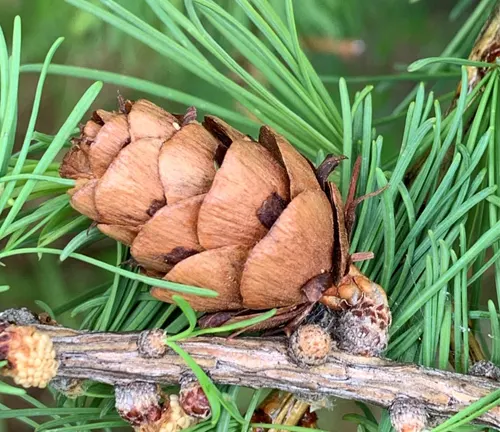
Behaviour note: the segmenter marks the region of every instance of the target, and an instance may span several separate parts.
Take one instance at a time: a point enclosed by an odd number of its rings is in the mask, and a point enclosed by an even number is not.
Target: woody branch
[[[335,350],[331,353],[326,364],[308,369],[296,365],[288,358],[286,340],[282,338],[249,338],[229,339],[217,337],[200,337],[179,342],[180,346],[193,358],[216,383],[261,388],[275,388],[298,394],[356,399],[388,408],[396,398],[409,397],[421,401],[430,416],[449,416],[460,411],[498,388],[498,382],[485,378],[465,375],[427,368],[411,364],[403,364],[384,359],[355,356]],[[161,358],[150,359],[142,357],[137,348],[139,333],[129,333],[125,334],[80,332],[65,328],[40,325],[38,329],[52,339],[59,364],[57,376],[71,378],[88,379],[113,385],[142,381],[164,384],[176,384],[188,368],[178,355],[168,350]],[[481,416],[477,420],[494,427],[500,428],[500,407],[496,407]]]

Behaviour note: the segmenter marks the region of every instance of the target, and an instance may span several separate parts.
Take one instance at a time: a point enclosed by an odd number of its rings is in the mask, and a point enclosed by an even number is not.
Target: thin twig
[[[498,388],[498,382],[485,378],[465,375],[427,368],[412,364],[403,364],[384,359],[355,356],[333,350],[325,365],[308,369],[298,366],[288,358],[286,340],[282,338],[245,338],[229,339],[217,337],[199,337],[179,342],[180,346],[195,360],[216,383],[261,388],[274,388],[305,396],[337,397],[362,401],[385,407],[389,407],[396,397],[410,397],[421,401],[426,407],[429,415],[439,417],[453,415]],[[58,376],[73,378],[88,379],[113,385],[141,381],[169,384],[178,383],[181,375],[187,368],[182,359],[173,352],[167,351],[163,357],[155,359],[142,358],[137,349],[138,333],[84,333],[65,328],[41,325],[37,327],[51,336],[60,362]],[[500,407],[496,407],[481,416],[477,420],[494,427],[500,428]]]

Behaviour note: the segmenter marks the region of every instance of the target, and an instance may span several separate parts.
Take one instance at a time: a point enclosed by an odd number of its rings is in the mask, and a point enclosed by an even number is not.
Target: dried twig
[[[286,342],[283,338],[250,338],[228,339],[216,337],[199,337],[178,343],[209,375],[216,383],[246,386],[256,388],[275,388],[306,396],[337,397],[360,400],[388,408],[397,397],[411,397],[422,402],[430,416],[448,416],[458,412],[498,388],[498,382],[490,379],[430,369],[411,364],[403,364],[383,359],[355,356],[339,351],[333,351],[325,365],[309,368],[300,367],[290,361],[287,355]],[[177,354],[167,351],[160,359],[143,358],[137,351],[138,333],[84,333],[65,328],[39,325],[38,328],[52,338],[59,362],[58,376],[93,380],[114,385],[127,383],[139,380],[164,384],[178,383],[182,373],[188,368]],[[495,407],[477,419],[484,423],[500,429],[500,407]]]

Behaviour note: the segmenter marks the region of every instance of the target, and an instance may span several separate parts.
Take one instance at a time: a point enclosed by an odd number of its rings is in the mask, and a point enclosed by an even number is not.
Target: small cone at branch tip
[[[163,409],[160,403],[161,396],[159,387],[156,384],[144,382],[133,382],[128,384],[115,386],[115,407],[120,416],[133,426],[137,426],[153,424],[161,418]]]
[[[207,397],[200,384],[196,378],[185,378],[181,380],[181,385],[179,395],[179,402],[185,413],[192,417],[202,420],[209,418],[211,414],[211,408]]]
[[[164,330],[160,329],[152,329],[140,332],[137,343],[138,351],[141,356],[145,358],[160,358],[164,356],[167,351],[167,347],[165,343],[165,339],[166,335]]]
[[[12,378],[16,384],[26,388],[31,387],[45,388],[52,379],[56,376],[58,365],[55,352],[51,338],[46,334],[37,330],[35,327],[27,326],[10,326],[6,323],[0,323],[0,360],[7,360],[8,365],[1,370],[1,373]]]
[[[392,425],[397,432],[421,432],[427,429],[428,417],[425,407],[422,402],[413,398],[402,397],[396,399],[390,406],[389,411]]]
[[[289,355],[293,361],[302,366],[313,366],[320,365],[326,362],[326,359],[331,349],[332,345],[331,337],[325,329],[319,325],[315,324],[306,324],[299,327],[292,335],[289,340],[288,351]]]

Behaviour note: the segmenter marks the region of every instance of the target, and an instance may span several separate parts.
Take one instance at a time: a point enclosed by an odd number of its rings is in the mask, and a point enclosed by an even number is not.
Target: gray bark
[[[308,368],[300,367],[288,359],[286,351],[286,340],[282,338],[244,338],[230,339],[215,337],[199,337],[177,343],[204,369],[215,383],[245,386],[255,388],[274,388],[306,396],[320,396],[353,399],[387,407],[398,397],[411,397],[422,402],[431,416],[445,417],[455,414],[498,388],[498,382],[490,379],[431,369],[412,364],[403,364],[384,359],[355,356],[334,349],[325,365]],[[188,369],[181,358],[170,350],[160,359],[149,359],[141,357],[137,350],[138,333],[83,333],[59,327],[38,326],[52,336],[60,364],[58,376],[87,379],[114,385],[138,380],[166,384],[177,384],[181,375]],[[476,420],[500,429],[500,407],[495,407]]]

